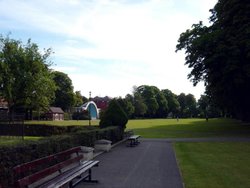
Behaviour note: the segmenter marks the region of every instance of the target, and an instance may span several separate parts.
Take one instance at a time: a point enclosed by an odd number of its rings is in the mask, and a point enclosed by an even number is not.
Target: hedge
[[[80,145],[85,146],[93,146],[94,141],[100,139],[106,139],[111,140],[113,144],[123,138],[123,131],[118,127],[110,127],[105,129],[86,130],[88,131],[79,130],[74,133],[57,136],[53,136],[43,139],[37,141],[33,141],[25,142],[19,145],[11,147],[0,147],[0,184],[4,187],[11,187],[14,182],[14,178],[12,168],[17,165],[20,164],[55,153]]]
[[[48,136],[57,135],[66,134],[70,132],[75,132],[79,130],[92,130],[98,128],[95,126],[59,126],[34,124],[35,125],[29,124],[0,124],[0,135],[5,136],[23,136],[21,135],[28,136]]]

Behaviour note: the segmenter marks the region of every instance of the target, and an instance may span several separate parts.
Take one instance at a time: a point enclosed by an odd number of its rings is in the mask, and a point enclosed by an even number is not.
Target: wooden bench
[[[21,164],[13,168],[14,173],[17,181],[15,186],[21,188],[26,188],[30,185],[33,187],[46,188],[50,188],[48,187],[54,188],[61,187],[67,184],[69,187],[73,187],[82,181],[89,182],[97,183],[97,180],[92,180],[92,175],[91,168],[98,165],[100,161],[82,161],[83,157],[81,153],[81,147],[75,147],[65,151],[57,153],[56,154],[41,158],[27,163]]]
[[[129,145],[127,146],[133,147],[139,144],[140,142],[139,143],[139,138],[142,136],[138,135],[133,135],[129,137],[128,136]]]

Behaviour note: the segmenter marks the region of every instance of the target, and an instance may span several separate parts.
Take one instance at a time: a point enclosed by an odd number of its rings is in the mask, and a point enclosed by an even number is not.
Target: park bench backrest
[[[33,161],[18,165],[13,169],[17,180],[17,183],[19,187],[25,187],[50,175],[58,171],[60,174],[62,169],[74,163],[76,163],[80,161],[83,157],[83,155],[79,155],[80,150],[81,152],[81,147],[75,147],[65,151],[57,153],[56,154],[41,158]],[[75,154],[77,155],[72,155]]]

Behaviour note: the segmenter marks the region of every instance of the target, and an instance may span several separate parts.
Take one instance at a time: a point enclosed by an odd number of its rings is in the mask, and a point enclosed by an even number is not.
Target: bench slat
[[[17,175],[27,171],[30,171],[38,166],[43,164],[45,163],[49,163],[55,159],[54,155],[50,155],[50,156],[45,157],[29,162],[19,165],[13,168],[15,174],[17,174]]]
[[[92,180],[91,175],[91,168],[94,166],[98,166],[99,161],[87,161],[79,162],[83,159],[83,155],[81,153],[81,147],[79,146],[55,154],[47,156],[27,163],[21,164],[13,168],[15,175],[20,179],[15,183],[21,188],[26,188],[30,185],[37,187],[44,187],[42,188],[49,187],[60,187],[70,182],[70,186],[75,186],[79,182],[83,180],[94,183],[99,182],[96,180]],[[73,182],[74,178],[78,178],[78,180]]]
[[[80,155],[72,159],[70,159],[60,163],[53,166],[40,171],[24,178],[19,180],[18,181],[20,187],[25,187],[25,186],[33,183],[46,177],[47,176],[52,174],[73,163],[76,162],[80,161],[83,157],[84,156]]]
[[[82,175],[85,172],[95,166],[98,166],[99,162],[100,161],[86,161],[81,165],[76,167],[60,175],[48,182],[38,187],[41,188],[58,188],[66,184],[71,181],[77,177]]]
[[[69,149],[65,151],[60,152],[53,155],[51,155],[35,160],[17,166],[13,168],[15,174],[17,174],[17,175],[27,171],[31,171],[32,169],[36,169],[38,166],[49,163],[56,159],[61,159],[66,156],[69,156],[70,154],[77,153],[81,151],[81,147],[77,146],[79,147],[76,147]]]

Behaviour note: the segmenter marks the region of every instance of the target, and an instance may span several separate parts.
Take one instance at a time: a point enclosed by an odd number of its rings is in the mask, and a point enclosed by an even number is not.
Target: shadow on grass
[[[210,119],[208,122],[204,120],[200,119],[184,119],[177,121],[166,121],[166,125],[157,125],[157,120],[155,125],[151,125],[150,127],[146,127],[136,128],[131,127],[135,133],[140,135],[145,138],[186,138],[209,137],[250,137],[250,125],[242,123],[240,121],[228,119]]]

